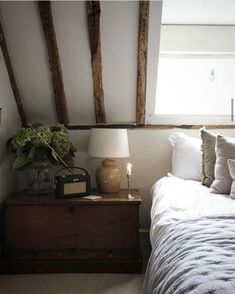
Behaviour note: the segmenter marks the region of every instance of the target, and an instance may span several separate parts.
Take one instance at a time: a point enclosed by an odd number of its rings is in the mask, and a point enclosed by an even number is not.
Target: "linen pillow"
[[[208,131],[204,128],[200,130],[200,133],[202,141],[201,149],[202,153],[202,184],[208,187],[210,187],[212,183],[214,180],[214,169],[216,161],[215,145],[216,143],[216,135]]]
[[[174,132],[169,136],[169,140],[172,147],[172,174],[183,179],[201,181],[201,140],[196,138],[191,137],[185,134],[181,133]]]
[[[235,159],[235,139],[218,135],[216,141],[216,145],[215,150],[216,154],[215,173],[215,179],[213,182],[211,186],[211,193],[229,194],[232,182],[232,179],[229,173],[227,162],[228,159]]]
[[[235,199],[235,160],[230,159],[229,158],[227,162],[228,166],[230,175],[232,179],[232,183],[230,191],[230,197]]]

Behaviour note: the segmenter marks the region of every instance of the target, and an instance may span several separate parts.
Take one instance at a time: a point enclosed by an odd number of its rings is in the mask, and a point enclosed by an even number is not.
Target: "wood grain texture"
[[[114,249],[120,249],[124,250],[130,248],[135,249],[138,245],[138,236],[136,233],[138,226],[138,205],[124,205],[116,203],[115,205],[104,205],[94,206],[87,203],[87,205],[76,205],[72,206],[66,205],[33,205],[9,206],[6,212],[5,225],[5,248],[9,250],[68,250],[73,248],[81,251],[92,250],[91,257],[99,256],[98,251],[104,249],[112,251]],[[88,258],[89,252],[86,252]]]
[[[138,48],[138,64],[137,85],[137,89],[136,112],[136,123],[140,124],[144,124],[145,123],[146,93],[146,84],[147,62],[147,57],[148,39],[148,35],[149,13],[149,1],[140,1],[139,4],[139,25]]]
[[[69,119],[67,105],[66,98],[63,81],[63,77],[61,65],[58,48],[55,30],[54,27],[52,12],[51,3],[50,1],[38,1],[38,4],[42,25],[45,37],[46,43],[49,59],[49,64],[52,77],[52,83],[54,94],[55,103],[58,120],[61,123],[68,125],[69,123]]]
[[[143,127],[143,125],[139,125],[131,123],[124,123],[122,124],[96,124],[72,125],[67,126],[68,129],[73,130],[82,130],[94,128],[106,128],[113,129],[117,128],[126,129],[131,129]]]
[[[44,258],[40,259],[20,259],[8,258],[0,257],[0,274],[19,274],[46,273],[105,273],[141,273],[141,260],[134,260],[122,259],[111,262],[96,260],[87,262],[86,260],[82,261],[75,258],[70,260],[66,259],[45,260]]]
[[[57,199],[49,194],[42,197],[28,195],[24,192],[15,194],[4,202],[5,212],[4,222],[5,240],[3,252],[0,256],[0,273],[27,272],[31,267],[32,272],[65,272],[69,271],[96,272],[141,272],[141,266],[142,262],[139,239],[139,207],[141,200],[138,190],[132,188],[131,193],[136,198],[132,200],[127,199],[128,189],[121,189],[118,193],[106,194],[101,194],[102,198],[95,201],[88,200],[81,198]]]
[[[104,94],[102,78],[102,61],[101,52],[100,29],[100,1],[86,1],[87,16],[88,26],[89,37],[91,57],[91,63],[93,79],[93,83],[94,99],[95,109],[96,123],[106,123],[106,117],[104,101]]]
[[[157,124],[155,125],[144,125],[143,128],[150,129],[171,129],[175,128],[184,129],[199,129],[203,127],[205,127],[207,129],[235,129],[235,125],[185,125],[163,125]]]
[[[23,106],[21,98],[19,91],[14,74],[7,46],[2,28],[1,21],[0,24],[0,44],[2,52],[6,66],[8,74],[12,89],[15,101],[17,105],[18,110],[21,120],[23,126],[27,125],[27,120],[25,112]]]
[[[53,194],[47,194],[42,197],[39,195],[29,195],[26,190],[14,194],[10,197],[4,202],[5,206],[12,205],[16,206],[27,205],[33,206],[34,205],[54,205],[52,206],[69,205],[71,206],[76,205],[86,205],[88,204],[93,206],[106,205],[116,204],[123,205],[131,205],[136,204],[141,205],[141,199],[138,190],[134,189],[131,189],[131,195],[135,197],[133,200],[128,199],[128,189],[120,189],[118,193],[104,194],[99,194],[97,190],[92,190],[92,194],[102,196],[101,198],[95,201],[87,200],[82,197],[70,198],[58,198]]]
[[[71,125],[67,126],[68,129],[73,130],[84,130],[94,128],[104,128],[102,127],[113,129],[117,128],[132,129],[172,129],[176,128],[183,129],[199,129],[203,127],[204,126],[208,129],[235,129],[235,125],[171,125],[151,124],[108,124],[104,125],[100,124],[102,125]]]

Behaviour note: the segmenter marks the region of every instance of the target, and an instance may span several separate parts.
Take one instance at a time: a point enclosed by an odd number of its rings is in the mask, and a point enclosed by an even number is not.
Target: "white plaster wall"
[[[137,1],[103,1],[101,4],[102,14],[101,33],[103,68],[103,76],[104,88],[105,104],[107,117],[107,121],[111,123],[126,122],[134,122],[135,118],[137,79],[137,64],[138,42],[138,15],[139,7]]]
[[[234,21],[235,7],[233,0],[205,0],[170,0],[163,1],[164,9],[163,24],[197,24],[201,25],[206,24],[211,25],[215,25],[219,24],[224,25],[234,25]]]
[[[6,142],[8,138],[12,136],[21,123],[16,105],[12,92],[5,65],[1,50],[0,52],[0,107],[2,107],[2,114],[0,128],[0,203],[16,189],[16,183],[15,174],[11,171],[12,158],[12,154],[7,150],[6,146]]]
[[[160,53],[185,53],[224,54],[235,54],[235,26],[217,26],[195,25],[161,25]]]
[[[56,121],[50,72],[48,66],[48,57],[42,28],[36,1],[0,1],[0,16],[14,70],[26,113],[30,122],[41,121],[52,123]],[[103,76],[103,84],[107,122],[111,123],[130,122],[135,122],[135,113],[137,78],[138,21],[138,1],[101,1],[101,41]],[[67,99],[68,109],[71,124],[95,124],[92,71],[91,72],[89,41],[85,1],[52,1],[53,16],[63,74],[65,91]]]
[[[143,203],[140,208],[140,218],[141,228],[148,229],[150,224],[150,219],[151,197],[150,190],[153,184],[159,179],[171,171],[171,148],[168,139],[169,135],[174,131],[186,133],[191,136],[199,138],[199,130],[165,129],[167,130],[153,129],[134,129],[132,130],[128,130],[128,134],[130,150],[130,158],[116,159],[116,162],[120,169],[122,174],[122,180],[121,187],[125,188],[127,187],[126,174],[126,164],[129,160],[133,165],[133,175],[131,179],[131,187],[139,189],[141,194]],[[102,159],[94,158],[89,158],[87,154],[90,131],[84,130],[79,131],[72,131],[70,132],[73,143],[79,150],[76,155],[75,163],[86,168],[91,176],[92,182],[92,186],[96,187],[95,178],[95,170],[101,163]],[[227,129],[225,130],[211,130],[212,132],[219,133],[223,135],[235,137],[235,129]]]
[[[64,79],[65,93],[66,91],[68,109],[70,121],[71,124],[77,124],[79,123],[84,124],[95,123],[92,74],[90,62],[90,54],[85,5],[83,1],[75,1],[73,2],[61,1],[52,3],[53,15],[58,44],[62,67]]]
[[[33,1],[0,1],[0,13],[2,25],[8,48],[9,53],[17,83],[21,96],[23,104],[28,120],[32,122],[39,121],[54,122],[56,118],[53,98],[50,73],[48,68],[46,47],[45,47],[42,30],[38,13],[36,1],[32,2]]]

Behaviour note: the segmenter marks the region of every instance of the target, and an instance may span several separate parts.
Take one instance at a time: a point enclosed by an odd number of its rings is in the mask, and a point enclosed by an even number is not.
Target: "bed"
[[[154,185],[152,189],[151,227],[150,232],[152,251],[146,272],[143,294],[148,294],[207,294],[230,294],[235,293],[235,200],[231,198],[227,195],[211,193],[210,189],[202,185],[200,181],[190,180],[185,180],[178,177],[169,175],[158,180]]]

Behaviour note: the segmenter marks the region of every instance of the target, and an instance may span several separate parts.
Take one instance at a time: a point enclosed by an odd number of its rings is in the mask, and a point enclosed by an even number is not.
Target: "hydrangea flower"
[[[60,157],[70,166],[74,165],[73,164],[74,151],[77,151],[73,146],[70,141],[69,134],[68,130],[63,125],[58,123],[54,126],[49,127],[43,124],[39,124],[29,125],[20,129],[13,137],[8,140],[7,145],[16,155],[15,160],[13,164],[13,169],[22,169],[31,164],[35,162],[46,162],[50,164],[56,165],[61,163]]]

